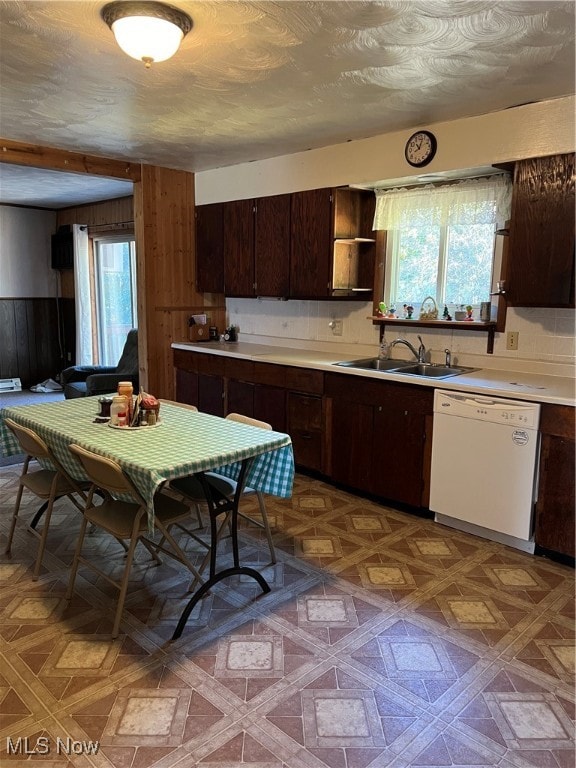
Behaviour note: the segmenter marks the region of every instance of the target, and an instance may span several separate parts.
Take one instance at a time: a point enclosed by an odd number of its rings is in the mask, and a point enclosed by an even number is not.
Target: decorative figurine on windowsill
[[[473,308],[471,305],[467,305],[465,309],[466,309],[466,320],[469,321],[473,321]]]
[[[451,321],[452,319],[452,317],[449,312],[448,309],[447,305],[445,305],[444,308],[443,315],[443,319],[447,321]]]
[[[397,316],[395,307],[393,306],[394,305],[390,306],[388,310],[387,317],[391,319],[396,319]]]
[[[380,318],[385,317],[386,315],[387,308],[385,302],[381,301],[383,302],[380,302],[376,311],[376,316]]]
[[[404,312],[404,318],[407,319],[412,319],[413,311],[414,313],[414,308],[413,306],[404,304],[403,306]]]

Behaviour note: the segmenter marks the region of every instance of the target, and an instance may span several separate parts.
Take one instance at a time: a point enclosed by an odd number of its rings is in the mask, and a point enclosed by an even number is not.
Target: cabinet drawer
[[[197,369],[199,373],[222,376],[224,375],[225,361],[227,359],[221,356],[202,353],[198,353]]]
[[[232,358],[225,358],[225,374],[228,378],[240,380],[248,382],[253,382],[253,375],[254,365],[252,361],[248,360]]]
[[[291,430],[322,430],[322,397],[291,392],[288,395],[288,421]]]
[[[316,370],[265,363],[254,362],[254,380],[258,383],[268,384],[274,386],[280,386],[286,389],[296,390],[316,394],[322,394],[323,390],[323,373]]]
[[[197,364],[198,354],[177,349],[173,349],[173,363],[175,368],[185,371],[197,373],[198,369]]]
[[[325,381],[325,392],[327,396],[342,398],[361,404],[389,406],[398,409],[407,410],[414,413],[428,414],[433,412],[433,389],[412,384],[403,384],[389,381],[372,379],[363,379],[362,377],[344,374],[327,374]]]

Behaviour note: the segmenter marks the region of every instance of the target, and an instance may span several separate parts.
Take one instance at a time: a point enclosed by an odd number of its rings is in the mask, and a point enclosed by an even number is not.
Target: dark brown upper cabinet
[[[317,189],[293,193],[291,203],[291,244],[290,267],[290,296],[294,298],[309,299],[326,298],[331,295],[331,276],[333,225],[333,197],[331,189]]]
[[[375,201],[374,192],[344,188],[322,189],[300,192],[292,194],[292,222],[290,280],[290,296],[296,298],[338,298],[347,297],[370,300],[373,288],[376,245],[372,228]]]
[[[199,206],[196,210],[197,282],[199,290],[223,293],[236,297],[264,297],[314,299],[346,298],[370,300],[373,288],[376,246],[372,231],[375,197],[371,191],[342,188],[334,189],[327,188],[288,194]]]
[[[224,204],[223,222],[224,226],[224,288],[226,296],[250,297],[255,295],[254,238],[254,201],[250,199],[228,202]]]
[[[514,181],[506,275],[506,303],[515,306],[574,307],[575,204],[574,153],[523,160],[516,163]]]
[[[286,298],[289,292],[290,220],[290,195],[279,195],[261,198],[228,202],[223,204],[224,289],[227,296],[245,297],[266,296]]]
[[[254,253],[255,277],[255,295],[285,298],[289,296],[290,265],[290,238],[291,194],[279,195],[255,199],[255,230]]]
[[[196,282],[198,290],[215,293],[224,293],[224,255],[223,232],[223,203],[215,203],[195,207],[196,255]]]

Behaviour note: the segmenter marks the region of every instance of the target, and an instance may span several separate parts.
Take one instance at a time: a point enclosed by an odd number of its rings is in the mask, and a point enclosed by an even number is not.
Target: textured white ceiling
[[[0,134],[7,138],[109,157],[199,171],[377,135],[391,131],[498,110],[526,102],[563,96],[574,93],[574,2],[455,0],[273,2],[171,1],[193,17],[194,26],[174,58],[149,69],[121,52],[99,13],[104,2],[33,1],[0,2]]]

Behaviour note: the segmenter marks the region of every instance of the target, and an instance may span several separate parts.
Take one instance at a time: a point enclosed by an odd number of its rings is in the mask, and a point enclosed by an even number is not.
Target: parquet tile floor
[[[17,531],[12,557],[0,556],[0,703],[0,765],[14,767],[38,764],[46,768],[388,768],[428,767],[574,768],[574,572],[570,568],[480,539],[354,496],[298,474],[292,500],[266,499],[279,562],[270,566],[266,543],[254,528],[241,527],[241,562],[262,569],[273,590],[261,597],[255,581],[238,576],[221,582],[195,609],[179,641],[170,638],[187,599],[189,574],[169,560],[157,567],[143,548],[134,567],[119,639],[110,639],[115,592],[102,579],[81,569],[71,604],[63,599],[79,522],[79,513],[68,501],[59,502],[53,517],[44,567],[37,583],[31,581],[36,542],[24,526],[38,502],[31,500]],[[3,551],[20,466],[0,468],[0,546]],[[90,555],[112,570],[122,566],[119,546],[96,532],[89,537]],[[221,563],[229,556],[225,540]],[[247,499],[243,510],[256,510]]]

